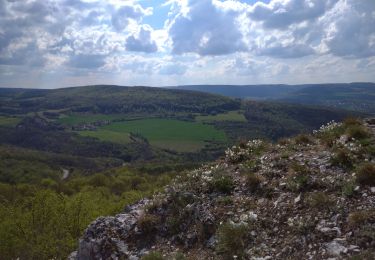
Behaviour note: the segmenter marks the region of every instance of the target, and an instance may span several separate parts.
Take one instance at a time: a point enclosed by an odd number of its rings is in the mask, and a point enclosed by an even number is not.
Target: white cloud
[[[363,0],[359,1],[353,0],[349,0],[345,1],[341,1],[335,11],[328,15],[326,20],[324,21],[327,29],[325,33],[325,38],[324,42],[327,46],[329,52],[337,56],[347,57],[351,58],[355,57],[359,58],[373,56],[375,55],[375,1],[371,0]]]
[[[176,54],[190,53],[197,53],[201,55],[221,55],[233,53],[239,51],[245,51],[246,47],[243,41],[243,35],[238,28],[238,19],[240,11],[228,5],[218,4],[218,1],[204,0],[191,0],[180,3],[179,10],[170,21],[169,28],[169,33],[172,43],[172,52]]]

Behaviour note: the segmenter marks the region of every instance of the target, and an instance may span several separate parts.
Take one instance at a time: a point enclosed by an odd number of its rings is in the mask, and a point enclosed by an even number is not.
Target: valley
[[[99,216],[116,214],[125,206],[160,191],[178,175],[184,176],[189,170],[197,168],[201,165],[224,157],[226,148],[245,141],[259,138],[273,143],[298,134],[309,133],[332,120],[340,121],[351,116],[360,117],[368,115],[361,112],[299,104],[235,99],[219,95],[194,91],[156,88],[98,85],[49,90],[27,89],[0,89],[0,243],[0,252],[9,259],[19,255],[19,248],[23,248],[22,259],[48,259],[52,257],[64,258],[75,248],[77,240],[90,222]]]

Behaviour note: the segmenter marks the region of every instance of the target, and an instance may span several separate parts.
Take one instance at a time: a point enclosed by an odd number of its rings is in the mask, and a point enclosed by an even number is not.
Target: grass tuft
[[[375,184],[375,164],[373,163],[365,163],[358,168],[357,172],[357,176],[356,180],[359,184],[363,185],[367,185],[374,186]]]

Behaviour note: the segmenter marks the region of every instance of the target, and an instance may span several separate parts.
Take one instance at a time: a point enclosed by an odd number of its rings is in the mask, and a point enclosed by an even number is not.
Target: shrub
[[[293,162],[290,166],[290,168],[293,172],[301,174],[306,174],[306,175],[310,173],[309,169],[304,165],[300,164],[296,162]]]
[[[176,260],[186,260],[186,257],[181,252],[177,252],[174,257],[173,259]]]
[[[237,256],[237,259],[241,259],[244,257],[244,253],[246,246],[246,241],[248,230],[248,226],[243,224],[239,225],[228,223],[220,226],[217,232],[218,241],[217,248],[218,253],[223,255],[229,259],[233,259],[233,256]]]
[[[138,226],[143,233],[143,234],[147,235],[151,235],[153,233],[157,230],[157,226],[160,222],[159,216],[158,218],[157,216],[150,214],[146,214],[138,220]]]
[[[353,117],[349,117],[345,119],[344,120],[343,122],[345,127],[347,127],[357,125],[362,125],[362,123],[360,119]]]
[[[310,195],[309,202],[310,207],[316,208],[319,209],[326,209],[331,207],[333,203],[333,202],[327,194],[323,192],[317,192]]]
[[[260,161],[258,160],[256,160],[252,159],[254,160],[249,160],[244,163],[244,165],[246,169],[246,171],[255,172],[257,172],[260,168]]]
[[[234,183],[231,177],[227,175],[220,175],[216,177],[215,177],[212,183],[212,188],[216,191],[221,192],[227,194],[231,193],[234,187]]]
[[[277,142],[277,144],[284,146],[289,144],[290,142],[290,140],[286,138],[280,138]]]
[[[355,186],[353,182],[347,182],[349,183],[345,183],[342,187],[342,194],[347,197],[349,197],[353,196],[354,192]]]
[[[260,185],[261,181],[260,177],[258,175],[254,174],[247,174],[246,177],[246,186],[250,192],[253,192],[257,190]]]
[[[347,128],[347,134],[348,134],[350,138],[354,138],[359,140],[367,138],[371,136],[367,129],[364,127],[360,125],[354,125]]]
[[[142,257],[142,260],[165,260],[165,259],[160,252],[158,252],[154,251],[156,252],[151,252],[148,254]]]
[[[315,132],[317,136],[321,141],[323,144],[329,147],[332,147],[337,139],[342,135],[345,133],[345,127],[340,124],[333,122],[321,127],[321,129]]]
[[[217,203],[224,206],[231,205],[232,205],[233,201],[232,197],[228,196],[222,196],[224,197],[219,197],[217,202],[219,202]]]
[[[309,178],[310,173],[309,169],[305,166],[295,162],[291,164],[289,171],[291,171],[291,176],[288,178],[287,183],[287,187],[292,191],[301,191],[307,188],[308,183],[309,185],[310,176]]]
[[[350,213],[348,217],[348,222],[350,226],[354,227],[358,227],[365,224],[371,220],[375,220],[375,210],[365,210],[361,211],[358,211]]]
[[[374,250],[368,249],[370,250],[361,251],[360,253],[349,258],[349,260],[360,260],[375,259],[375,252],[372,251]]]
[[[363,185],[367,185],[374,186],[375,184],[375,164],[373,163],[366,163],[364,164],[358,168],[357,172],[357,176],[356,180],[359,184]]]
[[[331,159],[331,164],[337,166],[347,168],[352,168],[353,166],[353,160],[350,155],[350,152],[346,149],[338,149],[334,156]]]
[[[311,137],[307,136],[309,135],[303,134],[298,135],[296,138],[295,136],[295,140],[296,144],[308,144],[312,143],[312,141]]]

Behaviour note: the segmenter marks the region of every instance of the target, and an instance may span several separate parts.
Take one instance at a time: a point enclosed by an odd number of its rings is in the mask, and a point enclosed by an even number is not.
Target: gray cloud
[[[155,52],[159,49],[158,48],[155,41],[151,38],[151,31],[150,29],[146,27],[142,27],[136,38],[134,35],[128,37],[126,41],[126,49],[130,51],[139,52],[144,52],[148,53]]]
[[[316,52],[310,46],[302,44],[296,44],[284,45],[277,43],[278,44],[273,44],[270,46],[264,48],[258,49],[257,54],[263,56],[268,56],[278,58],[282,58],[286,59],[291,58],[298,58],[314,54]]]
[[[353,0],[348,1],[349,6],[347,6],[344,12],[338,17],[333,17],[335,18],[331,23],[337,29],[333,32],[328,32],[327,43],[330,52],[336,56],[353,57],[357,57],[357,58],[373,56],[375,55],[375,21],[374,17],[375,9],[375,0],[363,0],[359,1]]]
[[[0,65],[18,65],[34,67],[41,67],[45,65],[46,61],[46,60],[43,55],[43,53],[38,47],[35,43],[28,43],[25,47],[19,48],[17,51],[13,52],[7,53],[4,55],[0,55]]]
[[[185,14],[179,12],[174,19],[169,29],[169,34],[173,43],[172,48],[172,53],[179,54],[192,52],[202,55],[221,55],[233,53],[239,51],[245,51],[246,47],[243,41],[243,35],[239,30],[236,21],[239,14],[232,10],[227,10],[221,9],[213,4],[211,0],[188,0],[189,13]]]
[[[105,61],[106,55],[90,54],[79,54],[77,55],[71,56],[69,62],[68,60],[67,65],[75,68],[86,69],[96,69],[101,67],[105,65]]]
[[[136,21],[140,21],[142,18],[146,13],[146,12],[141,6],[137,5],[134,5],[130,6],[124,6],[120,8],[112,14],[112,24],[115,29],[115,30],[120,31],[124,30],[128,25],[129,23],[129,19],[132,19]]]
[[[100,24],[99,18],[102,14],[103,13],[96,11],[98,10],[92,10],[85,16],[81,18],[80,24],[83,26],[90,26]]]
[[[249,13],[249,17],[253,20],[263,22],[264,27],[271,28],[284,29],[293,24],[298,23],[305,21],[313,20],[325,14],[325,12],[334,6],[339,0],[286,0],[278,1],[274,0],[267,4],[260,2],[256,3],[252,9]]]

